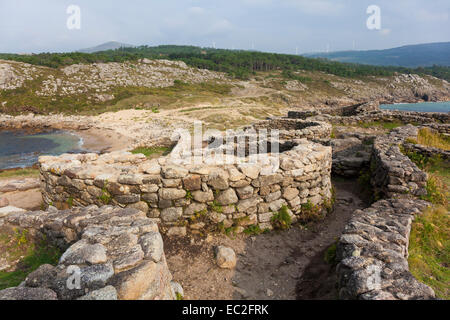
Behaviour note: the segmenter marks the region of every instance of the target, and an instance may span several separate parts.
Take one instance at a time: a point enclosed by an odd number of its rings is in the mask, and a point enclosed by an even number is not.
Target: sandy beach
[[[128,138],[110,129],[104,129],[92,128],[87,130],[81,131],[71,131],[75,134],[81,137],[83,141],[82,148],[88,150],[101,153],[108,152],[131,149],[132,145],[132,141]]]

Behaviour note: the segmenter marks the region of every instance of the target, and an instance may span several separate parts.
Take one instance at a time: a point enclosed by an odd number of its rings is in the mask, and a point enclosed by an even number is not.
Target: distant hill
[[[78,52],[87,53],[94,53],[102,51],[113,50],[122,48],[126,48],[135,47],[134,45],[122,43],[114,41],[110,41],[94,47],[78,50]]]
[[[419,67],[429,67],[435,65],[446,66],[450,66],[450,42],[444,42],[440,43],[435,43],[412,45],[383,50],[353,51],[346,51],[326,53],[305,54],[306,57],[324,58],[335,61],[384,66],[394,66],[414,68]]]
[[[304,56],[248,51],[218,49],[189,46],[163,45],[153,47],[145,46],[129,47],[92,53],[73,52],[61,53],[43,53],[25,56],[14,54],[0,54],[0,59],[11,60],[32,64],[57,68],[64,66],[81,63],[87,64],[91,63],[137,61],[144,58],[151,59],[164,59],[184,62],[191,67],[223,72],[233,77],[245,80],[249,79],[260,71],[281,71],[284,78],[308,83],[308,77],[299,76],[295,71],[302,71],[313,72],[318,71],[343,77],[386,76],[391,76],[396,73],[407,73],[426,74],[450,81],[450,66],[439,66],[411,68],[396,66],[378,66],[366,64],[346,63],[317,58],[309,58]],[[98,47],[93,50],[104,50]]]

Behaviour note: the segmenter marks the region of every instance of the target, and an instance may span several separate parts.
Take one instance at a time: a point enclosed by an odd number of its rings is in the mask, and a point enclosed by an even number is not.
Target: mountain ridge
[[[136,47],[133,45],[119,42],[115,41],[109,41],[96,46],[82,49],[81,49],[76,52],[89,53],[93,53],[110,50],[114,50],[122,48],[129,48]]]
[[[365,50],[357,51],[353,50],[332,52],[328,53],[318,53],[304,54],[305,57],[318,58],[324,58],[332,61],[365,64],[380,66],[393,66],[414,68],[419,67],[429,67],[434,65],[445,66],[450,66],[450,42],[434,42],[436,43],[417,44],[379,50]]]

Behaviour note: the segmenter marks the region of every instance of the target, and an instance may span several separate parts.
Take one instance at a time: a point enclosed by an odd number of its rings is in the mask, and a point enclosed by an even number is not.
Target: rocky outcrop
[[[26,229],[28,233],[40,237],[44,236],[52,243],[64,251],[57,266],[45,265],[32,272],[20,286],[0,291],[0,299],[26,300],[31,299],[89,300],[176,299],[171,283],[172,278],[165,259],[162,240],[157,225],[142,212],[131,208],[123,209],[110,206],[90,206],[83,208],[59,211],[51,206],[48,211],[24,212],[12,212],[0,219],[0,227],[21,230]]]
[[[191,83],[199,83],[213,80],[228,81],[224,74],[207,70],[188,67],[184,62],[162,60],[152,60],[144,59],[137,62],[80,64],[75,64],[59,69],[54,69],[43,67],[36,67],[29,64],[0,60],[0,90],[10,90],[19,88],[24,86],[26,80],[40,80],[39,89],[34,92],[37,96],[63,96],[86,95],[93,102],[104,102],[116,98],[111,93],[114,88],[121,87],[140,87],[157,88],[173,86],[175,79]]]

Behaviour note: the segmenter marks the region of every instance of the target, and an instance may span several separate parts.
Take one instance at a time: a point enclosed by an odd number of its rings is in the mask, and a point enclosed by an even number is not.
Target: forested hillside
[[[45,53],[29,55],[5,54],[0,54],[0,59],[11,60],[55,68],[81,63],[98,63],[131,61],[143,58],[177,60],[183,61],[190,66],[217,71],[225,72],[234,77],[241,79],[247,79],[257,71],[283,70],[285,76],[289,78],[293,71],[302,70],[323,72],[343,77],[378,76],[388,76],[394,74],[394,72],[427,74],[450,81],[450,68],[438,66],[414,69],[402,67],[389,67],[344,63],[320,59],[309,58],[301,56],[250,51],[215,49],[190,46],[180,46],[167,45],[154,47],[144,46],[129,48],[124,48],[93,53],[91,54],[78,52],[66,53]]]

